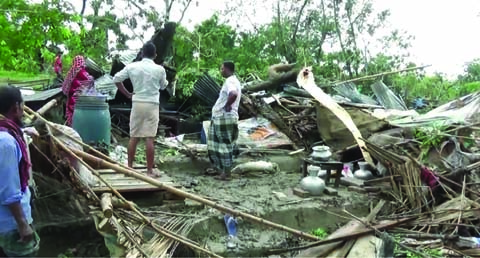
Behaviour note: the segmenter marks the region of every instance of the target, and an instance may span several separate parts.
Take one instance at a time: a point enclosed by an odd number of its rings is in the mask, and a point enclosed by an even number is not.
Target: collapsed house
[[[475,136],[480,96],[478,92],[443,105],[423,114],[408,109],[406,104],[379,80],[371,85],[374,97],[359,94],[353,81],[332,85],[333,94],[328,95],[316,85],[312,74],[291,65],[273,65],[269,70],[269,80],[245,84],[241,101],[238,144],[241,151],[233,173],[243,176],[259,173],[271,181],[283,170],[291,171],[281,190],[267,190],[274,197],[250,200],[254,205],[217,193],[208,196],[195,192],[198,179],[177,182],[171,177],[180,170],[201,170],[209,165],[205,149],[210,121],[201,121],[201,129],[192,137],[188,134],[159,138],[157,144],[165,150],[175,154],[158,161],[170,174],[163,173],[159,181],[142,175],[142,166],[131,169],[124,166],[125,148],[118,144],[106,154],[83,142],[81,136],[70,128],[53,123],[42,116],[52,117],[50,108],[60,103],[58,89],[51,89],[40,94],[25,95],[27,119],[34,123],[41,135],[30,144],[35,180],[42,195],[56,194],[52,201],[38,201],[36,220],[57,223],[77,217],[93,217],[96,231],[101,233],[111,256],[225,256],[230,254],[263,256],[276,255],[324,257],[374,255],[391,256],[395,245],[406,252],[419,253],[418,247],[440,248],[444,255],[476,255],[477,250],[475,226],[479,223],[477,213],[479,155]],[[108,95],[112,120],[112,131],[117,131],[116,142],[127,133],[129,105],[111,82],[111,77],[125,65],[139,58],[137,52],[119,54],[109,75],[102,71],[96,74],[98,91]],[[369,200],[373,200],[371,209],[353,214],[337,208],[334,212],[347,218],[322,241],[319,236],[301,230],[327,218],[332,211],[324,204],[331,201],[345,201],[344,192],[361,193],[361,207]],[[168,211],[155,207],[140,207],[123,196],[131,192],[159,191],[164,202],[177,201],[190,204]],[[212,106],[221,87],[206,73],[195,84],[194,94],[208,107]],[[208,235],[218,227],[225,231],[221,246]],[[159,31],[154,38],[172,39],[172,27],[166,26],[165,33]],[[234,224],[246,232],[235,238]],[[240,217],[253,224],[232,223]],[[173,92],[162,92],[165,102]],[[172,112],[164,110],[161,115],[172,117]],[[291,222],[305,215],[304,222]],[[90,69],[101,70],[90,61]],[[286,234],[270,233],[266,228]],[[175,72],[172,68],[168,75],[173,78]],[[166,57],[159,55],[159,63]],[[58,191],[69,192],[59,196]],[[242,187],[252,182],[242,182]],[[303,178],[311,178],[307,184]],[[329,210],[323,213],[319,207]]]

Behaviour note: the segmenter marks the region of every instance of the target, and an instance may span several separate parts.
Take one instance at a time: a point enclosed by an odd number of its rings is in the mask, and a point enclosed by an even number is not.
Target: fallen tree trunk
[[[298,85],[300,86],[310,93],[317,101],[328,109],[343,123],[353,136],[358,145],[359,146],[365,160],[367,162],[373,167],[376,167],[369,153],[365,149],[366,147],[361,134],[357,127],[348,113],[340,106],[328,95],[321,90],[315,83],[313,73],[311,72],[311,68],[308,67],[303,69],[298,75],[297,80]]]
[[[249,85],[243,89],[247,92],[257,92],[257,91],[273,89],[284,83],[291,83],[295,82],[298,73],[301,69],[295,68],[296,63],[292,64],[276,64],[269,67],[268,71],[269,79],[266,81],[261,81],[255,84]]]

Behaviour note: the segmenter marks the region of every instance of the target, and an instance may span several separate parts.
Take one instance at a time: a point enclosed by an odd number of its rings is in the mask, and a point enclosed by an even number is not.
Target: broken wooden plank
[[[102,178],[103,178],[108,181],[109,180],[121,179],[128,178],[128,177],[123,174],[119,174],[113,173],[111,174],[100,174]]]
[[[131,178],[125,177],[127,178],[117,179],[110,179],[104,178],[108,183],[114,186],[117,185],[135,185],[139,184],[144,185],[148,185],[148,183],[145,183],[141,181]],[[101,186],[104,183],[100,183]],[[166,180],[165,180],[165,181],[169,182]]]
[[[152,186],[149,184],[145,184],[144,182],[138,181],[133,181],[131,182],[127,182],[129,183],[122,182],[115,184],[113,184],[109,182],[108,183],[114,187],[130,187],[132,188],[137,187]],[[173,182],[162,182],[165,183],[166,185],[173,186],[177,187],[176,186]],[[106,187],[106,185],[102,183],[101,183],[94,187]]]
[[[104,174],[119,173],[112,169],[97,169],[96,171],[100,173],[100,174]],[[145,166],[134,166],[133,169],[138,171],[141,172],[145,172],[146,174],[147,168],[146,166]],[[160,171],[156,168],[153,169],[157,172],[163,173]]]
[[[125,175],[126,174],[119,173],[111,169],[99,169],[97,170],[104,180],[118,191],[121,192],[131,192],[162,191],[163,190],[150,184],[142,181],[136,178]],[[153,169],[160,175],[160,179],[167,185],[177,187],[179,186],[171,182],[171,178],[167,176],[164,172],[161,172],[157,169]],[[105,185],[105,184],[101,182],[92,188],[94,192],[98,193],[111,192],[110,188]],[[135,168],[142,172],[146,173],[147,169],[143,166],[136,166]]]
[[[357,241],[357,239],[349,239],[340,250],[339,253],[340,257],[346,257],[349,253],[352,248],[356,245]],[[385,200],[381,200],[370,213],[365,219],[366,223],[370,223],[373,219],[375,219],[378,214],[385,204],[386,203]]]
[[[148,192],[159,191],[163,191],[159,188],[156,188],[151,186],[150,184],[149,186],[143,185],[138,185],[138,186],[131,187],[133,186],[113,186],[117,191],[121,193],[124,192],[143,192],[150,191]],[[96,193],[112,192],[110,191],[112,190],[108,187],[93,187],[92,190]]]
[[[311,71],[311,67],[307,67],[302,69],[298,75],[297,80],[297,84],[311,94],[317,101],[328,109],[335,114],[335,115],[347,128],[350,131],[358,145],[366,162],[368,162],[372,167],[376,167],[370,155],[366,150],[366,146],[364,141],[360,132],[348,113],[339,105],[327,94],[322,91],[315,83],[313,74]]]

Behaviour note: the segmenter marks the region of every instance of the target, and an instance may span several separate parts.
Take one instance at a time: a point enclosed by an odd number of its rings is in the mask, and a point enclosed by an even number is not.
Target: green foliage
[[[276,14],[270,23],[259,26],[250,31],[242,31],[225,23],[224,19],[241,20],[234,16],[242,17],[249,0],[237,3],[233,0],[234,9],[223,17],[215,15],[199,24],[191,31],[179,25],[174,39],[172,64],[177,70],[178,99],[182,101],[192,95],[194,83],[202,74],[208,73],[221,84],[220,65],[225,60],[233,60],[237,68],[236,74],[245,81],[257,79],[267,79],[268,66],[282,61],[297,62],[299,66],[311,65],[316,78],[320,84],[389,71],[415,65],[404,61],[411,37],[395,29],[380,38],[376,31],[385,28],[390,12],[386,10],[375,11],[372,0],[360,1],[353,0],[341,1],[332,0],[306,1],[306,8],[302,9],[303,1],[281,1],[276,7]],[[63,58],[64,67],[69,67],[74,56],[80,54],[93,59],[101,66],[106,66],[110,42],[118,48],[126,48],[127,40],[144,37],[135,33],[141,18],[151,22],[140,27],[145,31],[150,26],[159,26],[169,14],[162,15],[148,7],[144,1],[124,0],[130,10],[120,17],[114,14],[114,1],[88,0],[95,14],[82,16],[74,12],[68,1],[56,0],[46,0],[31,2],[27,0],[5,0],[0,2],[0,10],[6,10],[0,17],[0,30],[10,36],[0,39],[0,70],[17,71],[35,74],[41,71],[51,72],[57,46],[64,45],[68,53]],[[418,97],[425,98],[434,104],[443,103],[480,89],[480,59],[476,59],[466,65],[465,74],[454,81],[446,80],[444,75],[427,76],[418,71],[386,76],[383,81],[408,104]],[[360,44],[360,35],[369,37],[366,42],[380,41],[384,52],[374,55]],[[371,94],[369,81],[358,85],[362,93]],[[108,35],[113,32],[117,38],[114,43]],[[395,47],[401,50],[397,53],[388,53]]]
[[[434,123],[429,127],[422,127],[415,130],[415,136],[416,140],[420,142],[421,154],[421,159],[424,159],[431,148],[434,148],[438,146],[443,142],[446,135],[445,131],[446,131],[447,127],[441,124]]]
[[[8,71],[0,70],[0,82],[10,80],[18,81],[27,80],[34,80],[49,79],[50,77],[49,75],[44,73],[40,74],[32,73],[19,72],[15,71]]]
[[[268,50],[263,50],[268,39],[264,34],[237,33],[231,26],[220,24],[217,15],[196,26],[192,33],[182,27],[178,28],[174,41],[174,57],[173,61],[178,71],[177,75],[179,88],[184,97],[190,96],[193,92],[193,86],[195,82],[203,73],[207,73],[220,82],[221,78],[220,73],[220,67],[222,62],[226,60],[234,60],[237,67],[236,72],[239,77],[246,78],[253,74],[264,74],[269,65],[278,61],[271,57],[272,53]]]
[[[390,75],[383,78],[384,83],[390,87],[395,93],[403,98],[408,106],[415,98],[423,98],[428,100],[431,104],[436,105],[442,104],[474,92],[480,90],[480,81],[468,82],[461,80],[457,80],[453,81],[445,79],[445,76],[441,74],[437,74],[429,76],[424,75],[420,72],[407,72],[409,73]],[[379,63],[380,66],[385,64]],[[381,60],[382,63],[385,60]]]
[[[162,151],[162,154],[165,156],[176,156],[180,153],[175,149],[171,148],[167,149],[166,149]]]
[[[423,256],[418,255],[412,252],[407,250],[403,250],[397,246],[396,245],[395,252],[395,257],[399,257],[418,258],[422,258]],[[428,257],[437,258],[439,258],[446,257],[442,254],[442,250],[437,248],[434,249],[426,248],[420,251]]]
[[[65,253],[62,253],[57,256],[59,258],[68,258],[75,257],[74,252],[76,250],[72,249],[67,249],[69,250],[65,251]]]
[[[0,30],[9,37],[3,37],[0,41],[0,69],[22,71],[31,73],[40,71],[43,63],[51,63],[55,55],[50,47],[70,39],[74,33],[65,25],[74,18],[67,12],[71,9],[69,5],[60,0],[44,1],[40,3],[30,3],[24,0],[6,0],[0,2],[0,9],[5,10],[3,15],[0,16]]]
[[[146,164],[146,150],[144,145],[137,147],[137,151],[134,159],[136,163],[141,164]],[[140,143],[139,145],[141,145]]]
[[[459,76],[459,80],[462,81],[467,82],[471,82],[480,81],[480,59],[475,59],[470,62],[466,64],[465,70],[465,74]]]
[[[312,231],[312,233],[313,235],[318,237],[320,239],[325,239],[328,235],[328,233],[326,229],[322,228],[318,228]]]
[[[399,257],[418,258],[422,258],[423,256],[418,255],[410,251],[406,250],[402,248],[397,244],[395,246],[394,253],[394,257]],[[424,254],[428,257],[436,258],[440,258],[445,257],[443,254],[441,249],[437,248],[423,248],[417,252],[420,252]],[[402,240],[401,236],[395,234],[394,238],[396,242],[400,242]]]

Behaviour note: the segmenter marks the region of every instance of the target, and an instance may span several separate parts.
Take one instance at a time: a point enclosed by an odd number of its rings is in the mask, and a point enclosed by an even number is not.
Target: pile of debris
[[[412,110],[381,81],[376,81],[371,87],[374,98],[359,93],[354,83],[363,78],[334,84],[331,88],[337,95],[330,96],[317,86],[310,68],[299,69],[293,64],[279,64],[269,67],[269,80],[249,83],[244,86],[241,100],[238,143],[240,151],[264,153],[277,149],[289,149],[291,155],[300,154],[306,165],[309,161],[313,147],[320,145],[328,146],[333,154],[328,162],[341,165],[339,170],[328,172],[328,177],[341,178],[341,182],[348,190],[362,193],[376,199],[377,203],[365,219],[348,213],[341,215],[349,217],[351,221],[323,240],[283,250],[272,250],[271,255],[284,253],[301,256],[358,257],[376,253],[381,256],[391,256],[396,245],[404,251],[424,256],[420,248],[441,249],[443,256],[453,255],[478,256],[480,236],[476,228],[480,225],[478,199],[480,192],[478,135],[480,92],[474,93],[436,108],[424,115]],[[318,240],[317,237],[221,205],[144,176],[79,141],[77,134],[43,119],[38,113],[27,108],[27,115],[44,123],[44,130],[33,154],[41,157],[35,164],[60,181],[70,183],[83,199],[74,204],[82,214],[93,212],[97,228],[108,239],[113,239],[109,246],[113,254],[138,256],[157,256],[172,255],[177,244],[181,243],[201,253],[216,257],[217,255],[185,237],[195,222],[195,218],[175,214],[160,216],[154,212],[142,210],[126,200],[116,189],[103,180],[97,169],[106,167],[183,197],[200,202],[215,209],[290,233],[306,240]],[[159,141],[163,146],[174,149],[193,158],[206,155],[205,138],[201,143],[187,144],[179,136]],[[111,75],[127,63],[139,58],[133,53],[123,60],[119,60],[110,75],[99,74],[98,85],[114,104],[124,103],[111,82]],[[205,74],[195,85],[194,94],[211,107],[217,98],[221,86]],[[275,164],[260,162],[235,168],[240,171],[260,169],[270,172],[279,170]],[[98,196],[90,187],[101,180],[113,195]],[[174,32],[174,26],[156,38],[168,45]],[[203,121],[202,136],[208,135],[209,121]],[[147,229],[155,234],[149,238],[142,238]],[[369,166],[358,169],[358,163],[363,161]],[[344,166],[354,173],[342,173]],[[359,177],[357,170],[368,176]],[[367,248],[373,240],[375,248]],[[365,79],[380,78],[383,74]],[[116,129],[126,131],[121,125]]]
[[[347,254],[358,237],[374,233],[382,239],[383,244],[396,243],[406,252],[421,253],[420,248],[441,249],[443,255],[477,255],[479,234],[476,230],[480,222],[478,218],[479,177],[480,159],[478,131],[480,102],[480,91],[438,107],[424,114],[412,110],[381,81],[376,81],[371,87],[376,99],[359,93],[352,81],[337,84],[332,88],[338,95],[331,97],[323,92],[315,83],[309,69],[298,70],[292,65],[274,65],[269,69],[270,79],[264,82],[250,83],[244,86],[241,109],[244,119],[239,123],[245,135],[239,139],[240,146],[251,147],[247,141],[254,139],[258,145],[270,140],[270,144],[262,145],[268,148],[291,148],[297,153],[302,151],[308,157],[312,147],[320,143],[328,146],[334,151],[333,160],[343,163],[349,163],[351,171],[359,171],[350,164],[365,160],[370,166],[364,170],[371,174],[369,178],[354,177],[341,181],[352,191],[363,193],[381,200],[378,210],[372,210],[371,216],[365,220],[352,216],[354,226],[348,225],[340,229],[326,240],[287,250],[277,250],[273,253],[307,249],[299,256],[326,255],[335,250],[341,254]],[[205,75],[196,85],[195,92],[200,96],[206,92],[210,95],[221,88]],[[192,150],[205,149],[198,145],[188,145],[165,141],[166,146],[191,154]],[[208,122],[204,122],[204,131],[208,126]],[[264,121],[255,124],[250,121]]]

